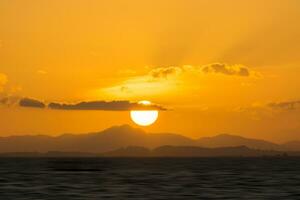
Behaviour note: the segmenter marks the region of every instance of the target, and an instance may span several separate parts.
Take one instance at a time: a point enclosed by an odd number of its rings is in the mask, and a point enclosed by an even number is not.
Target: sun
[[[157,120],[158,116],[158,111],[156,110],[133,110],[129,112],[132,120],[137,124],[141,126],[148,126],[152,124]],[[151,102],[149,101],[145,101],[145,100],[144,101],[140,101],[137,103],[141,104],[146,105],[151,105]]]

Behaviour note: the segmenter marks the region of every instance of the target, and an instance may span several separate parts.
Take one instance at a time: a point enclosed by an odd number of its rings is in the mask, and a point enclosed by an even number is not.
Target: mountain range
[[[116,151],[116,150],[128,147],[139,147],[149,149],[155,149],[168,146],[177,147],[190,147],[207,148],[218,148],[241,147],[241,146],[256,150],[273,151],[300,151],[300,141],[295,141],[282,144],[277,144],[263,140],[251,139],[233,135],[223,134],[212,137],[207,137],[196,139],[192,139],[181,135],[169,133],[147,133],[143,130],[126,125],[121,126],[114,126],[100,132],[83,134],[65,134],[55,137],[42,135],[32,136],[18,136],[0,137],[0,153],[19,152],[38,152],[42,153],[49,152],[80,152],[98,154]]]
[[[121,148],[114,151],[103,153],[98,156],[111,157],[259,157],[270,156],[274,157],[275,156],[279,157],[294,156],[300,156],[300,152],[288,152],[288,153],[280,151],[251,149],[245,146],[229,147],[207,148],[191,146],[163,146],[156,148],[152,149],[148,149],[143,147],[135,147],[129,146],[131,147]]]

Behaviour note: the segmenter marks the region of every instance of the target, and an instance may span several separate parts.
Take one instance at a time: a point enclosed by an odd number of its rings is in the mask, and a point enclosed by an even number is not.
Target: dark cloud
[[[38,100],[28,98],[24,98],[19,101],[19,106],[24,107],[39,108],[44,108],[47,106],[44,103]]]
[[[300,101],[288,101],[286,102],[270,103],[269,102],[268,106],[274,109],[292,110],[299,108],[300,108]]]
[[[75,104],[67,104],[55,103],[51,103],[47,106],[51,109],[68,110],[98,110],[117,111],[140,110],[167,110],[161,106],[157,105],[144,105],[127,101],[113,101],[109,102],[103,101],[92,101],[90,102],[82,102]]]
[[[154,69],[148,73],[154,78],[167,78],[169,76],[180,74],[179,73],[183,70],[179,67],[174,67],[170,66],[172,67],[162,67]]]
[[[123,86],[120,88],[121,92],[127,93],[130,93],[131,92],[130,88],[126,86]]]
[[[8,105],[9,104],[8,100],[9,102],[9,98],[7,97],[2,98],[0,100],[0,104],[3,105]]]
[[[60,103],[56,103],[52,102],[47,105],[41,101],[36,99],[28,98],[13,97],[9,96],[10,97],[6,97],[0,98],[0,105],[10,106],[14,105],[18,105],[22,107],[35,108],[45,108],[63,110],[97,110],[118,111],[141,110],[162,110],[160,111],[167,110],[167,109],[162,106],[156,104],[146,105],[140,104],[135,102],[125,101],[97,101],[81,102],[72,104]]]
[[[163,78],[166,79],[171,76],[174,76],[179,75],[186,72],[210,74],[220,74],[232,76],[236,76],[249,77],[253,75],[253,76],[257,77],[261,77],[261,74],[257,72],[252,71],[248,68],[242,65],[228,65],[224,63],[213,63],[208,65],[200,66],[195,66],[187,65],[179,67],[180,66],[161,67],[155,68],[150,71],[149,74],[152,78],[159,79]]]
[[[237,66],[239,65],[233,66],[228,65],[221,63],[213,63],[215,64],[206,65],[208,66],[203,66],[201,70],[205,73],[218,73],[226,75],[233,75],[240,76],[244,76],[246,77],[250,75],[249,69],[243,66]]]
[[[19,100],[20,102],[20,97],[14,96],[5,96],[1,98],[0,99],[0,105],[3,105],[10,106],[18,104]]]

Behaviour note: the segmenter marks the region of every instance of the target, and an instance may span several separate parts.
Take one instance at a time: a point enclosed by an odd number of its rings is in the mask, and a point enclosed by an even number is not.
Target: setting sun
[[[158,111],[156,110],[133,110],[129,112],[132,120],[137,124],[141,126],[148,126],[152,124],[157,120],[158,116]],[[152,102],[144,100],[143,101],[139,101],[139,104],[145,105],[146,106],[150,106]]]

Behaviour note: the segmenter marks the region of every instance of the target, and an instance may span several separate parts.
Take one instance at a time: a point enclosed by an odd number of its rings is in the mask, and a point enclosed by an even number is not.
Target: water
[[[0,158],[0,200],[20,200],[51,199],[56,200],[81,199],[85,200],[92,199],[195,199],[300,199],[300,158],[129,158],[7,158]]]

